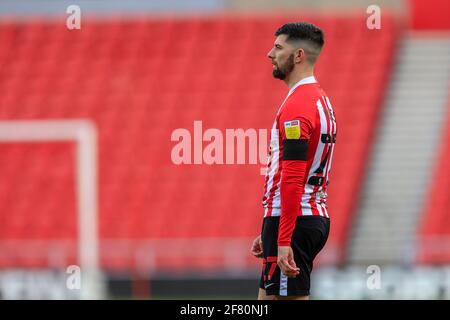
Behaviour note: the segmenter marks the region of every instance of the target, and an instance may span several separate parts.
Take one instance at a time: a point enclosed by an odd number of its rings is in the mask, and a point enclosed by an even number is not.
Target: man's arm
[[[283,161],[282,166],[280,191],[281,201],[281,213],[279,230],[278,243],[279,246],[290,246],[292,234],[294,229],[300,206],[301,199],[305,185],[306,175],[306,167],[307,163],[306,159],[308,147],[308,140],[304,139],[287,139],[283,141]]]
[[[283,146],[283,156],[281,176],[280,194],[281,200],[281,211],[278,240],[278,263],[282,272],[288,276],[294,277],[299,274],[299,270],[294,262],[292,250],[290,246],[292,237],[300,207],[301,200],[307,176],[306,168],[307,166],[307,155],[309,144],[309,140],[313,129],[314,121],[312,116],[304,112],[296,105],[292,104],[286,105],[280,117],[279,124]]]

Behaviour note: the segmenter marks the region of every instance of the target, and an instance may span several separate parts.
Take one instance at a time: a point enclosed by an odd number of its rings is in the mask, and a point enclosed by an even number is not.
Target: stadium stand
[[[340,125],[331,179],[329,204],[333,225],[329,243],[320,258],[321,263],[340,263],[344,257],[347,238],[375,128],[396,44],[397,30],[395,19],[387,14],[383,16],[383,30],[367,30],[365,17],[340,16],[244,17],[202,17],[137,20],[108,20],[83,22],[82,31],[68,31],[63,24],[37,20],[32,22],[1,22],[0,31],[0,120],[90,118],[96,123],[99,133],[99,206],[102,267],[119,270],[136,266],[136,252],[141,244],[156,239],[169,250],[174,250],[173,239],[185,240],[191,245],[179,246],[180,258],[155,257],[156,266],[178,267],[198,265],[206,268],[222,266],[226,255],[216,253],[222,239],[250,239],[259,233],[263,214],[261,204],[263,177],[259,174],[261,165],[174,165],[170,157],[174,143],[169,139],[176,128],[185,128],[192,132],[194,120],[202,120],[203,129],[216,128],[224,132],[228,128],[270,128],[276,111],[286,92],[284,84],[273,79],[267,53],[272,45],[274,31],[285,22],[301,18],[319,24],[326,32],[326,46],[317,67],[317,77],[330,97]],[[70,261],[75,261],[76,213],[73,158],[75,153],[72,143],[2,144],[0,148],[0,240],[3,244],[0,266],[21,265],[36,266],[47,263],[48,256],[40,255],[53,245],[68,253]],[[40,241],[28,246],[27,255],[18,257],[17,245],[26,245],[32,238]],[[201,251],[195,262],[185,260],[182,252]],[[247,248],[242,253],[251,265],[256,265]]]

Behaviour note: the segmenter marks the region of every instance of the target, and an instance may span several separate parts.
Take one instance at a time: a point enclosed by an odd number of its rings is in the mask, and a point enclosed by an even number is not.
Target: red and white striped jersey
[[[289,201],[297,201],[290,207],[297,211],[295,216],[323,216],[329,218],[326,201],[328,180],[332,162],[337,130],[337,125],[335,117],[330,101],[313,76],[298,81],[293,87],[292,87],[277,113],[272,129],[268,157],[263,200],[264,216],[280,216],[289,206]],[[290,169],[295,177],[290,176],[289,181],[283,181],[283,143],[284,139],[298,139],[307,140],[306,162],[306,167],[299,171]],[[290,184],[283,189],[283,183]],[[285,161],[286,168],[289,161]],[[293,215],[293,211],[288,213]]]

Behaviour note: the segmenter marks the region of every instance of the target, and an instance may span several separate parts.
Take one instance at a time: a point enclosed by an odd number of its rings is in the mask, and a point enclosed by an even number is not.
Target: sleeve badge
[[[291,120],[293,121],[288,121],[284,122],[284,127],[286,139],[300,139],[301,134],[300,121],[298,120]]]

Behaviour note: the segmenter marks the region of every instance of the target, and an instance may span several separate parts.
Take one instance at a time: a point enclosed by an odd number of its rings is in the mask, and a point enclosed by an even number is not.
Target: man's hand
[[[278,246],[278,265],[280,268],[282,273],[289,277],[294,278],[298,275],[300,274],[300,270],[296,265],[293,256],[293,252],[291,247],[289,246]]]
[[[262,242],[260,234],[253,242],[251,250],[252,255],[253,255],[258,258],[262,258],[263,256],[263,249]]]

